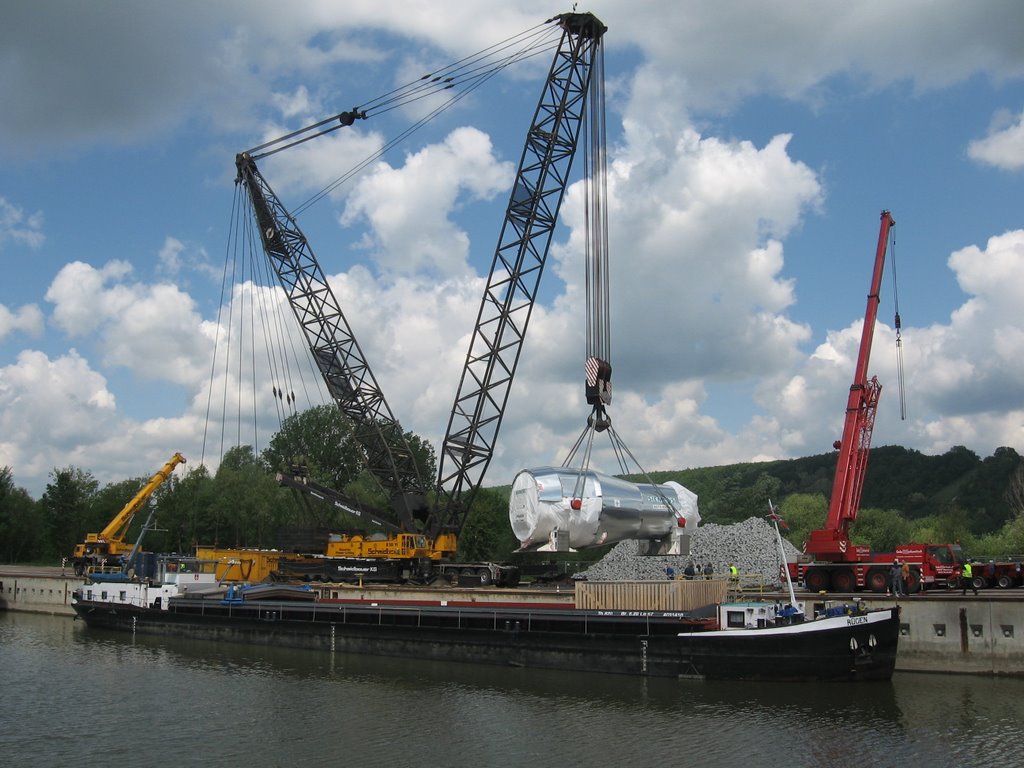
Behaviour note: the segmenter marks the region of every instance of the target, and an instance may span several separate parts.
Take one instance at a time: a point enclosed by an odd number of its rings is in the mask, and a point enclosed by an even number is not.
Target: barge
[[[337,652],[658,677],[759,680],[889,680],[894,672],[899,635],[898,608],[867,610],[863,604],[838,605],[806,619],[801,607],[768,602],[720,601],[695,606],[717,582],[633,582],[630,590],[675,597],[655,608],[634,608],[593,597],[616,593],[585,582],[577,584],[570,601],[522,602],[514,590],[492,591],[489,601],[466,593],[461,601],[425,588],[419,598],[388,599],[383,591],[376,598],[366,592],[282,585],[233,586],[227,590],[204,581],[206,574],[181,574],[157,584],[131,582],[86,584],[74,593],[73,610],[90,627],[213,641],[230,641]]]

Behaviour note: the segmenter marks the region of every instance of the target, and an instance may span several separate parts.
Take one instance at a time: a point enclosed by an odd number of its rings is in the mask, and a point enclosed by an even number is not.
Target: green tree
[[[266,466],[255,454],[250,445],[232,447],[225,454],[214,478],[209,511],[213,520],[213,545],[241,547],[268,547],[276,543],[277,529],[283,521],[284,495]]]
[[[318,482],[339,491],[355,480],[364,465],[361,449],[351,436],[351,423],[335,405],[321,405],[287,417],[262,454],[264,462],[273,470],[286,470],[294,463],[303,464],[311,477]]]
[[[936,532],[939,542],[962,542],[974,538],[967,511],[954,499],[937,518]]]
[[[895,510],[884,510],[876,508],[860,509],[856,522],[851,527],[851,541],[855,544],[869,546],[874,552],[894,552],[897,546],[911,542],[912,525]]]
[[[26,490],[15,485],[11,467],[0,468],[0,560],[12,563],[44,559],[50,551],[49,531],[39,505],[30,496]]]
[[[191,551],[197,544],[211,543],[214,539],[206,538],[207,522],[213,517],[209,512],[214,494],[213,481],[206,465],[199,465],[188,470],[182,478],[173,475],[155,491],[154,497],[157,508],[157,530],[150,534],[147,540],[155,551],[186,553]]]
[[[71,554],[76,543],[82,541],[88,532],[87,525],[90,519],[90,505],[97,490],[98,483],[90,472],[70,466],[62,469],[54,469],[50,474],[51,480],[47,485],[40,502],[49,527],[52,550],[48,555],[55,557]]]
[[[1014,520],[1024,515],[1024,459],[1019,459],[1016,465],[1010,473],[1008,478],[1006,487],[1003,493],[1003,497],[1010,515],[1010,519]]]
[[[519,545],[511,529],[508,511],[508,493],[493,488],[481,488],[477,493],[459,538],[458,547],[458,558],[464,561],[479,561],[484,560],[507,561]]]
[[[754,516],[762,516],[768,513],[768,499],[777,500],[781,495],[782,482],[776,477],[763,470],[753,474],[746,470],[737,470],[727,476],[715,495],[713,490],[711,495],[705,494],[684,483],[682,484],[698,493],[701,500],[701,516],[708,521],[723,524],[739,522]]]
[[[750,501],[751,507],[748,517],[753,516],[761,516],[768,513],[769,505],[772,500],[780,498],[782,483],[778,478],[765,472],[759,474],[752,488]]]
[[[351,422],[334,405],[321,405],[287,418],[262,455],[264,460],[272,469],[287,468],[299,462],[312,479],[323,485],[343,493],[365,508],[392,518],[391,497],[395,490],[392,479],[376,477],[367,470],[363,450],[353,438]],[[305,497],[290,507],[293,517],[313,518],[311,522],[317,526],[337,527],[345,530],[364,529],[367,525],[361,518],[350,515],[332,504],[327,504]],[[383,432],[389,445],[400,446],[403,439],[409,447],[425,488],[429,492],[435,482],[436,458],[433,446],[415,433],[407,432],[400,436],[395,425],[383,425]]]
[[[100,532],[113,520],[136,495],[149,479],[140,477],[107,484],[90,497],[84,525],[87,532]],[[126,532],[125,541],[131,543],[135,541],[148,514],[148,510],[144,508],[137,511],[128,531]]]
[[[811,531],[824,527],[827,510],[827,504],[824,494],[813,494],[797,493],[786,497],[779,506],[780,510],[780,515],[790,529],[784,533],[785,538],[801,550]]]

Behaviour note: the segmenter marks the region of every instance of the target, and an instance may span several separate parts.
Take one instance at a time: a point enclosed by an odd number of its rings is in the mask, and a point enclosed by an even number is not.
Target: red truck
[[[909,564],[909,574],[905,583],[906,591],[910,593],[929,588],[956,586],[956,579],[965,559],[959,545],[941,544],[915,544],[900,545],[895,553],[872,553],[865,547],[851,546],[859,560],[825,561],[802,554],[797,562],[788,564],[791,580],[802,584],[810,591],[855,592],[863,589],[882,594],[890,589],[893,561]],[[979,574],[983,566],[979,565],[975,567],[975,579],[982,578]]]

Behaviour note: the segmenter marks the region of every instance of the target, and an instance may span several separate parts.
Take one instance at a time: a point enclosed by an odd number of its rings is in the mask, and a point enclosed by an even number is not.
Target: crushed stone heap
[[[756,582],[766,586],[779,585],[781,561],[774,527],[763,518],[753,517],[743,522],[727,525],[701,524],[690,539],[690,554],[681,556],[655,556],[639,555],[637,542],[633,540],[620,542],[599,561],[574,577],[597,581],[665,580],[667,566],[671,565],[680,576],[690,560],[699,571],[709,561],[717,578],[726,575],[731,564],[736,566],[744,583]],[[783,546],[789,559],[795,559],[800,551],[783,538]]]

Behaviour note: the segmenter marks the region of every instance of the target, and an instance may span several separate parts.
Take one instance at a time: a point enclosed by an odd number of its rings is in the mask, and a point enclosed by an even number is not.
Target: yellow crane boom
[[[76,545],[71,559],[77,573],[81,573],[86,566],[94,564],[109,557],[117,557],[130,551],[132,545],[125,543],[125,538],[136,513],[142,508],[159,486],[167,480],[178,465],[187,462],[180,452],[175,454],[138,492],[99,533],[88,533],[83,542]]]

